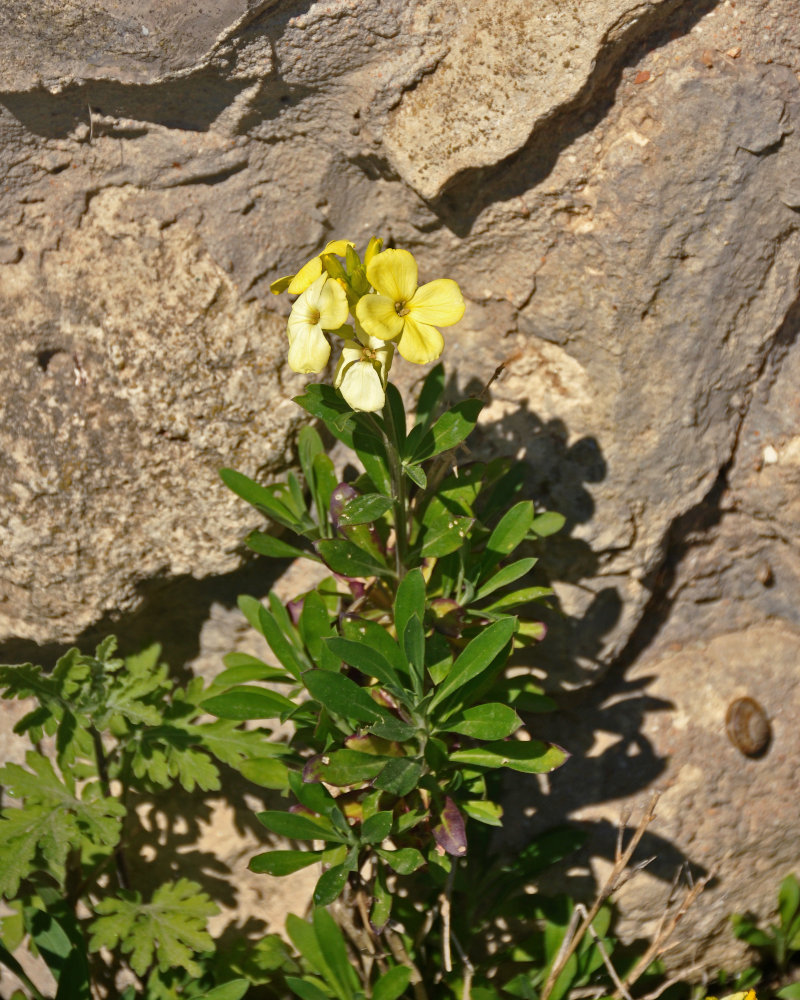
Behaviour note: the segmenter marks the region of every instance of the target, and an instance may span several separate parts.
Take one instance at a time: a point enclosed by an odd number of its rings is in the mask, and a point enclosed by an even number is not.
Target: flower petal
[[[332,253],[336,255],[344,257],[346,254],[347,247],[354,247],[355,245],[352,241],[344,240],[336,240],[328,243],[322,253]]]
[[[417,287],[418,271],[416,261],[410,252],[400,249],[389,249],[379,253],[372,258],[366,269],[367,278],[379,294],[387,296],[394,303],[400,302],[405,303],[412,299]]]
[[[321,258],[317,256],[308,261],[294,276],[289,284],[287,289],[290,294],[301,294],[322,274],[322,265]]]
[[[345,291],[337,281],[328,279],[321,288],[317,303],[320,316],[320,324],[324,329],[333,330],[338,328],[344,324],[349,312]]]
[[[439,330],[428,324],[419,322],[410,315],[406,316],[402,333],[397,343],[397,347],[400,353],[407,361],[418,364],[425,364],[436,359],[441,355],[444,345],[444,340]]]
[[[395,300],[387,296],[370,294],[362,296],[356,306],[356,317],[367,334],[383,340],[392,339],[402,332],[404,321],[397,313],[395,309]]]
[[[373,364],[369,361],[359,361],[346,368],[339,389],[344,399],[353,409],[368,412],[374,412],[382,409],[385,402],[385,395],[382,381]]]
[[[465,310],[465,304],[457,282],[450,279],[437,279],[419,287],[408,305],[409,312],[419,322],[440,326],[452,325],[461,319]]]
[[[291,324],[289,331],[290,347],[288,355],[288,362],[291,369],[299,373],[320,373],[325,367],[331,354],[331,347],[324,335],[319,324],[297,323],[292,330]]]
[[[360,361],[362,357],[363,348],[356,340],[346,340],[343,345],[340,357],[337,366],[333,381],[334,387],[339,388],[342,379],[347,368],[354,363]]]

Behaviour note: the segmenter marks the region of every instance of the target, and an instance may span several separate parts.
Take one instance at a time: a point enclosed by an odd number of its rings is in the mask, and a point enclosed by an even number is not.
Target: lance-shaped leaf
[[[307,558],[318,562],[322,561],[313,551],[301,549],[265,532],[253,531],[245,538],[245,544],[253,551],[268,558],[285,559]]]
[[[533,521],[533,503],[529,501],[521,501],[512,507],[506,512],[490,534],[484,553],[481,559],[481,575],[485,574],[500,562],[503,557],[511,553],[525,538]]]
[[[466,438],[474,428],[484,404],[480,399],[468,399],[461,402],[443,414],[423,436],[415,448],[413,454],[406,456],[413,462],[421,462],[454,448]]]
[[[407,989],[410,982],[411,969],[404,965],[399,965],[390,969],[382,975],[373,987],[372,1000],[399,1000]]]
[[[238,600],[239,607],[251,625],[263,635],[277,659],[292,676],[299,680],[301,672],[309,665],[304,663],[282,629],[273,613],[262,605],[257,599],[243,594]]]
[[[403,698],[405,692],[402,684],[395,670],[378,649],[374,648],[366,641],[366,627],[362,641],[357,641],[335,637],[327,640],[327,647],[345,663],[357,669],[368,678],[373,677],[377,679],[399,698]],[[390,643],[392,639],[377,625],[377,629],[386,635]]]
[[[425,529],[422,539],[420,553],[421,557],[433,557],[438,558],[449,554],[459,549],[467,537],[474,522],[474,518],[468,517],[450,517],[449,519],[439,520]]]
[[[425,864],[425,859],[421,852],[414,848],[404,848],[397,850],[390,850],[378,849],[377,854],[397,873],[403,875],[409,874],[417,870]]]
[[[223,660],[227,668],[213,678],[211,688],[224,688],[254,680],[268,681],[273,680],[290,682],[294,679],[287,674],[284,669],[270,665],[255,657],[244,653],[235,652],[224,655]]]
[[[540,538],[547,537],[560,531],[563,527],[566,520],[564,516],[556,512],[547,511],[535,517],[531,525],[531,532]]]
[[[325,852],[321,851],[275,850],[256,855],[251,858],[248,867],[251,871],[261,874],[267,874],[279,877],[288,875],[321,861]]]
[[[470,817],[487,825],[498,827],[502,827],[502,821],[503,809],[499,804],[485,800],[469,800],[461,803],[462,810]]]
[[[516,627],[516,618],[506,618],[493,623],[470,642],[456,660],[446,678],[437,689],[431,704],[432,709],[489,667],[510,641]]]
[[[440,822],[433,830],[433,836],[438,846],[450,855],[458,857],[464,856],[467,852],[467,843],[465,827],[463,818],[451,797],[446,797],[444,806],[440,815]]]
[[[325,539],[317,543],[317,551],[328,566],[333,572],[346,577],[365,577],[376,576],[393,577],[395,572],[383,564],[373,555],[347,539]]]
[[[424,618],[425,610],[426,590],[425,581],[421,569],[416,568],[409,571],[401,581],[397,589],[394,607],[394,616],[396,633],[400,638],[404,635],[408,621],[414,614],[421,622]]]
[[[225,485],[235,493],[254,507],[274,520],[300,534],[312,524],[306,513],[304,517],[294,510],[294,499],[285,492],[286,488],[281,484],[274,486],[262,486],[243,474],[231,469],[221,469],[220,477]]]
[[[375,780],[375,787],[401,797],[411,792],[416,786],[421,776],[421,764],[411,759],[406,757],[390,759]]]
[[[303,680],[312,696],[330,711],[346,719],[369,723],[377,721],[381,715],[380,708],[366,690],[344,675],[326,670],[312,670],[303,675]]]
[[[421,427],[423,434],[433,421],[434,413],[444,391],[445,385],[444,365],[440,362],[429,371],[424,380],[417,401],[415,416],[415,427]]]
[[[526,557],[518,560],[501,569],[487,580],[478,590],[475,595],[475,600],[481,600],[497,590],[514,582],[530,571],[537,561],[534,557]]]
[[[382,656],[390,665],[397,674],[406,674],[408,669],[406,660],[398,644],[390,635],[385,628],[373,621],[361,618],[345,616],[342,625],[342,630],[346,639],[368,646]]]
[[[561,747],[535,740],[525,742],[509,740],[494,742],[478,747],[455,751],[450,755],[452,761],[475,767],[497,768],[502,767],[525,773],[547,773],[562,765],[569,755]]]
[[[335,829],[330,820],[325,817],[313,817],[302,814],[277,811],[267,811],[256,814],[257,818],[265,827],[278,835],[298,840],[322,840],[338,843],[346,843],[352,838]]]
[[[328,784],[338,787],[344,787],[358,784],[374,779],[388,763],[386,758],[349,749],[343,749],[324,755],[318,755],[310,760],[304,770],[304,780],[318,782],[323,781]]]
[[[388,837],[392,827],[393,819],[393,815],[391,811],[384,811],[376,813],[364,821],[362,825],[360,837],[362,843],[369,844],[380,843]]]
[[[442,730],[456,733],[480,740],[501,740],[515,732],[522,724],[514,709],[502,703],[485,703],[465,710],[449,718],[442,726]]]
[[[339,524],[344,526],[369,523],[375,521],[392,508],[394,502],[391,497],[373,493],[355,497],[344,505],[339,515]]]
[[[356,870],[358,859],[358,849],[354,848],[348,854],[344,862],[332,867],[322,874],[315,887],[313,894],[313,899],[315,906],[321,908],[329,905],[340,895],[350,873]],[[315,909],[315,913],[320,911]]]
[[[240,685],[220,694],[205,698],[200,703],[205,711],[219,718],[234,720],[249,720],[277,718],[295,708],[294,703],[282,695],[264,688],[246,685]]]

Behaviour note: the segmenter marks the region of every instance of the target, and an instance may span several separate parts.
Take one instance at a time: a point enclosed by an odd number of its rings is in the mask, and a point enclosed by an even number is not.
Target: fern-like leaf
[[[131,968],[140,976],[155,962],[161,970],[183,968],[192,976],[199,977],[203,971],[196,954],[213,950],[213,942],[206,930],[207,919],[220,911],[196,882],[186,879],[172,883],[166,883],[156,889],[150,903],[143,903],[138,892],[120,892],[117,897],[102,899],[94,909],[98,915],[91,925],[90,951],[96,951],[104,947],[111,949],[120,948],[122,952],[129,955]]]

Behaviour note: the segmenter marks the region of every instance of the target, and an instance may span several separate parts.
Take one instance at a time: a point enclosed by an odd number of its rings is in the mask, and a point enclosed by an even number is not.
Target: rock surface
[[[364,242],[376,232],[417,253],[423,277],[454,276],[467,297],[466,319],[449,333],[445,359],[461,387],[483,384],[504,361],[475,449],[519,453],[530,463],[530,489],[540,502],[568,515],[568,530],[546,550],[561,607],[537,661],[556,690],[579,689],[615,665],[604,684],[620,683],[625,669],[655,671],[681,714],[643,739],[653,764],[608,798],[637,793],[662,772],[678,723],[707,700],[698,687],[682,703],[669,683],[673,642],[702,649],[703,683],[724,699],[730,679],[713,643],[735,632],[754,656],[771,647],[787,671],[800,604],[800,345],[800,130],[800,28],[792,0],[607,0],[529,5],[513,0],[361,0],[182,3],[11,0],[0,12],[0,317],[0,638],[3,659],[33,658],[112,626],[134,638],[169,620],[174,649],[196,654],[201,614],[245,577],[241,539],[256,522],[218,483],[217,469],[228,464],[268,480],[290,463],[299,414],[289,399],[303,383],[284,365],[286,299],[273,299],[267,286],[338,236]],[[691,835],[676,824],[699,774],[673,760],[664,838],[677,837],[691,861],[712,867],[709,818],[697,813]],[[726,907],[770,911],[777,886],[766,859],[787,857],[778,841],[767,849],[741,829],[742,857],[770,873],[744,901],[732,883],[707,893],[710,927]],[[713,807],[736,838],[744,783]],[[401,385],[412,388],[420,371],[397,369]],[[784,691],[776,674],[761,701]],[[782,791],[768,782],[778,816]]]

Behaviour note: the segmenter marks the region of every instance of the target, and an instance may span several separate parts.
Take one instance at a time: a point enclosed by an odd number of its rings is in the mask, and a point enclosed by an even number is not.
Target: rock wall
[[[586,0],[582,3],[511,0],[221,0],[203,5],[104,0],[7,0],[0,12],[0,342],[0,659],[33,657],[109,626],[141,634],[168,620],[196,652],[200,613],[243,580],[241,538],[254,523],[216,479],[223,464],[269,479],[292,462],[292,435],[300,416],[290,399],[303,383],[285,367],[285,301],[272,298],[267,286],[338,236],[360,242],[378,233],[417,253],[423,277],[453,276],[468,299],[467,316],[448,336],[445,361],[462,388],[482,383],[505,361],[476,448],[522,453],[535,497],[568,516],[567,532],[547,552],[561,607],[537,661],[562,692],[606,676],[576,715],[565,708],[563,742],[590,753],[595,737],[586,703],[660,675],[670,694],[641,697],[602,773],[613,776],[623,758],[625,779],[569,798],[568,813],[603,799],[607,817],[654,779],[669,787],[682,821],[666,816],[663,836],[684,859],[715,868],[713,838],[693,857],[694,836],[709,821],[702,786],[725,825],[751,807],[753,779],[768,810],[783,798],[778,769],[757,760],[742,772],[724,739],[721,706],[704,694],[731,688],[726,657],[676,653],[728,641],[743,688],[752,680],[767,708],[785,719],[798,702],[795,629],[800,628],[800,345],[800,25],[793,0]],[[696,921],[695,934],[716,934],[725,911],[770,907],[779,878],[798,861],[789,821],[766,849],[755,834],[733,844],[758,862],[758,887],[725,875]],[[675,748],[676,728],[704,732],[690,769]],[[773,645],[781,679],[765,685],[762,654]],[[778,725],[771,754],[798,755]],[[672,698],[669,735],[650,718]],[[567,767],[552,780],[554,797],[571,781]],[[405,370],[398,377],[410,389],[421,372]]]

